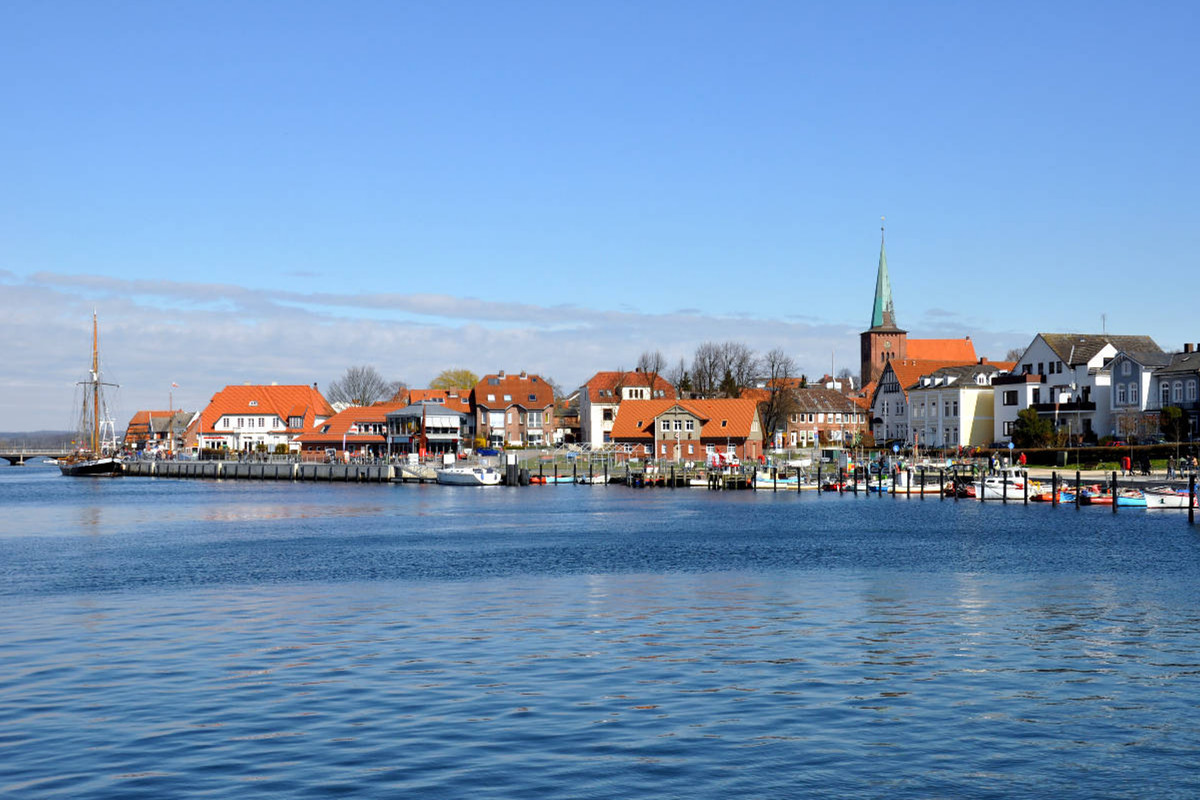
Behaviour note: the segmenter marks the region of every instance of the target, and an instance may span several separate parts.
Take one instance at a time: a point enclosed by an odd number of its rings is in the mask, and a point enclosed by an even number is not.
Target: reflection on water
[[[37,797],[222,796],[566,796],[1111,797],[1200,795],[1200,777],[1189,767],[1199,739],[1200,615],[1193,600],[1200,542],[1188,527],[1135,516],[972,504],[567,487],[463,493],[428,487],[250,485],[139,480],[99,482],[15,480],[0,473],[0,501],[21,524],[4,528],[0,542],[0,794]]]

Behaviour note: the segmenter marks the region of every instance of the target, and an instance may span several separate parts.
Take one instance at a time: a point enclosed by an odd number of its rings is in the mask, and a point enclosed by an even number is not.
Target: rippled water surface
[[[557,486],[516,489],[64,478],[46,467],[0,468],[0,795],[19,797],[872,797],[1200,797],[1200,533],[1177,514],[891,498]]]

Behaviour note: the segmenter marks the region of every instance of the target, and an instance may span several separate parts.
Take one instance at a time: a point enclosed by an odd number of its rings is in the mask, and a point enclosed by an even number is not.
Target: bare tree
[[[758,404],[764,438],[773,437],[776,432],[785,430],[788,416],[794,412],[797,406],[796,394],[792,384],[797,368],[794,359],[778,347],[765,354],[762,364],[767,380],[768,398]]]
[[[719,345],[712,342],[705,342],[698,346],[694,354],[691,368],[692,390],[698,397],[712,397],[717,393],[720,382],[724,376]]]
[[[758,359],[750,348],[741,342],[728,342],[721,346],[725,371],[731,376],[738,390],[749,386],[758,368]],[[729,396],[737,397],[736,393]]]
[[[1022,349],[1014,348],[1008,350],[1004,358],[1004,361],[1011,362],[1019,362],[1023,356],[1024,352]]]
[[[406,382],[399,380],[388,383],[387,391],[390,397],[390,402],[396,403],[405,402],[409,394],[409,388]]]
[[[684,398],[686,394],[690,394],[692,390],[692,381],[685,362],[682,356],[676,365],[670,368],[665,376],[666,380],[668,380],[676,390],[677,397]]]
[[[333,403],[344,403],[354,406],[368,406],[381,399],[391,396],[390,385],[373,366],[351,366],[343,376],[331,384],[327,393],[327,399]]]
[[[650,398],[654,398],[654,386],[660,374],[665,369],[665,359],[660,350],[642,352],[637,363],[637,370],[645,384]]]

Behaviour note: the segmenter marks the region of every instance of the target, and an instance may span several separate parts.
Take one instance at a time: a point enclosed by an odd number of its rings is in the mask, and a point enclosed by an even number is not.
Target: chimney
[[[502,369],[498,372],[498,376],[499,378],[503,378],[505,377],[505,373]]]
[[[1193,353],[1193,343],[1185,343],[1183,351],[1185,353]]]

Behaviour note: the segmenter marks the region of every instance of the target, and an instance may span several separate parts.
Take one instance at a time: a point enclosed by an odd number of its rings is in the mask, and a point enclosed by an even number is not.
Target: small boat
[[[103,388],[117,385],[101,380],[98,351],[98,322],[95,310],[93,316],[93,341],[91,369],[87,380],[78,383],[84,387],[82,405],[79,420],[79,447],[75,452],[57,461],[63,476],[118,476],[123,466],[117,454],[117,446],[115,440],[115,426],[104,405]],[[109,439],[104,437],[105,432],[109,433]]]
[[[484,466],[451,466],[435,471],[437,483],[445,485],[487,486],[499,485],[501,481],[501,474],[492,467]]]
[[[599,473],[590,476],[586,475],[581,475],[576,482],[580,484],[597,484],[601,485],[605,484],[609,481],[603,473]]]
[[[1167,486],[1160,486],[1142,490],[1147,510],[1166,509],[1186,509],[1188,505],[1188,491]],[[1193,498],[1193,506],[1200,507],[1200,499]]]
[[[1009,467],[1000,470],[997,474],[986,476],[979,482],[975,482],[976,497],[980,491],[984,500],[1022,499],[1025,491],[1028,478],[1024,469],[1017,467]]]
[[[758,490],[775,490],[780,489],[795,490],[799,488],[799,481],[796,475],[784,477],[778,474],[773,479],[770,472],[758,471],[755,475],[754,484],[754,488]]]
[[[569,476],[547,475],[534,475],[530,477],[530,483],[540,485],[548,484],[571,483],[575,481]]]

